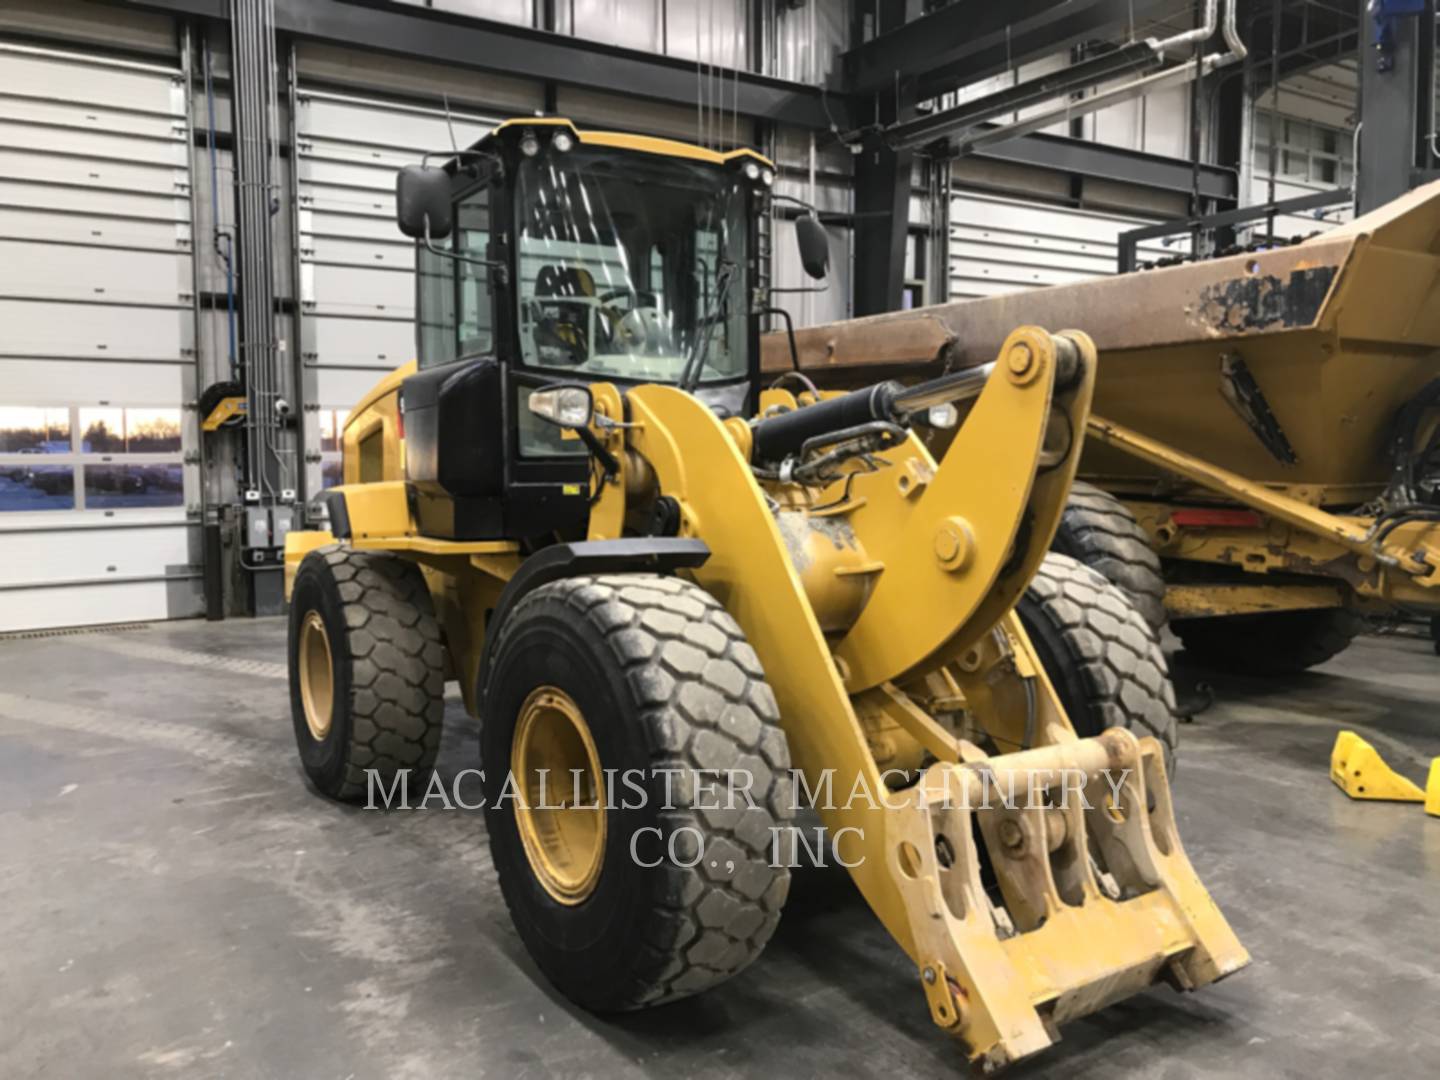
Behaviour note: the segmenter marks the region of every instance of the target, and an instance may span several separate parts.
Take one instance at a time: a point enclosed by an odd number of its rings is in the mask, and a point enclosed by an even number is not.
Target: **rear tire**
[[[1173,775],[1179,739],[1174,691],[1157,635],[1122,591],[1091,568],[1070,557],[1051,552],[1044,561],[1016,610],[1078,736],[1092,737],[1111,727],[1126,727],[1139,737],[1155,736],[1164,747],[1167,770]]]
[[[1075,559],[1095,570],[1126,594],[1148,624],[1158,632],[1166,625],[1165,585],[1160,562],[1147,534],[1124,504],[1106,491],[1087,483],[1076,481],[1072,487],[1051,549]]]
[[[1187,654],[1207,665],[1223,670],[1253,675],[1292,675],[1327,661],[1346,649],[1365,626],[1362,617],[1343,607],[1180,620],[1172,623],[1172,631],[1179,637]]]
[[[305,773],[320,793],[342,801],[357,801],[371,790],[371,772],[388,792],[401,772],[407,769],[406,790],[425,789],[438,752],[443,720],[444,655],[441,636],[423,574],[414,563],[379,552],[358,552],[337,543],[308,553],[297,572],[291,599],[289,623],[289,671],[294,732]]]
[[[789,886],[789,871],[772,859],[773,833],[793,818],[789,755],[775,700],[756,656],[737,624],[714,598],[687,580],[649,575],[608,575],[569,579],[541,586],[523,598],[500,625],[481,705],[487,824],[493,860],[515,926],[536,964],[564,995],[593,1012],[617,1012],[670,1001],[710,988],[742,971],[758,956],[775,930]],[[588,750],[560,753],[614,778],[601,826],[567,826],[558,815],[581,813],[591,802],[585,797],[543,822],[512,795],[534,787],[545,748],[567,744]],[[556,739],[527,736],[538,695],[582,716]],[[752,801],[728,800],[724,786],[733,769],[753,777]],[[598,831],[600,851],[574,856]],[[553,839],[567,832],[583,841],[557,846]],[[515,772],[511,799],[504,798],[507,777]]]

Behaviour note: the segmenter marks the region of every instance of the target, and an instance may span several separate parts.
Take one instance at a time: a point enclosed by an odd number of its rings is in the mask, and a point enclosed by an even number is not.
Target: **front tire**
[[[547,978],[570,999],[593,1012],[616,1012],[666,1002],[708,989],[740,972],[757,957],[775,930],[789,885],[789,872],[772,857],[775,835],[793,816],[788,748],[763,670],[736,623],[714,598],[686,580],[648,575],[608,575],[564,580],[539,587],[521,600],[500,626],[482,698],[482,752],[490,845],[504,898],[527,949]],[[565,782],[563,798],[536,799],[541,768],[581,778]],[[725,795],[727,777],[751,777],[750,803]],[[595,794],[606,799],[597,817]]]
[[[379,552],[358,552],[338,543],[308,553],[296,574],[289,615],[289,669],[293,727],[302,764],[309,780],[323,794],[341,801],[357,801],[372,790],[371,774],[388,792],[405,769],[406,789],[424,789],[438,753],[443,719],[444,656],[441,635],[423,575],[414,563]]]
[[[1122,591],[1091,568],[1066,555],[1048,554],[1016,610],[1078,736],[1092,737],[1111,727],[1126,727],[1139,737],[1154,736],[1164,745],[1166,769],[1173,775],[1179,738],[1174,691],[1158,636]]]

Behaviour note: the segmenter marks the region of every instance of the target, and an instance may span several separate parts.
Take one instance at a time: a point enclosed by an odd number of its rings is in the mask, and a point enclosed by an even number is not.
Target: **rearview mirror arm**
[[[799,360],[797,342],[795,334],[793,318],[787,309],[773,306],[759,310],[758,315],[778,315],[782,317],[785,323],[791,359],[794,371],[800,372],[801,368]]]
[[[508,286],[508,267],[503,261],[478,258],[455,251],[438,248],[433,242],[430,233],[428,213],[425,219],[425,237],[422,243],[426,250],[436,255],[488,268],[494,272],[496,284],[503,286]]]
[[[780,202],[789,203],[799,207],[817,218],[819,217],[819,212],[817,208],[811,204],[795,196],[786,194],[774,193],[770,197],[773,202]]]
[[[820,218],[820,214],[817,208],[811,204],[797,197],[786,194],[771,194],[771,202],[780,202],[792,204],[800,208],[813,219],[818,222]],[[769,286],[767,291],[771,294],[798,294],[827,292],[829,288],[828,278],[823,284],[815,286],[777,287]]]

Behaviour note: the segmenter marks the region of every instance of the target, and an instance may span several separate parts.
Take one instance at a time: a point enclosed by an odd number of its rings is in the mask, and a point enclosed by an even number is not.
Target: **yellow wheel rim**
[[[307,613],[301,627],[298,646],[298,661],[301,696],[307,725],[313,737],[318,741],[325,740],[331,728],[334,694],[334,676],[331,650],[323,621],[318,611],[311,610]]]
[[[516,804],[517,825],[523,847],[535,876],[554,900],[567,905],[580,904],[592,893],[599,878],[605,847],[606,826],[601,765],[593,738],[579,707],[567,693],[549,685],[533,690],[521,707],[512,744],[511,771],[518,798]]]

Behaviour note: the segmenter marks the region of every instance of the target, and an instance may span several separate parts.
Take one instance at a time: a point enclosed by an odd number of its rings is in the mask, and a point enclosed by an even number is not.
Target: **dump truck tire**
[[[1178,620],[1171,625],[1187,653],[1210,667],[1251,675],[1292,675],[1327,661],[1345,650],[1364,627],[1363,618],[1346,608],[1318,609]]]
[[[289,617],[290,688],[295,735],[306,775],[321,793],[342,801],[367,799],[374,783],[390,793],[403,769],[407,790],[424,790],[439,749],[443,719],[444,657],[441,634],[423,574],[414,563],[383,553],[357,552],[337,543],[308,553],[296,574]]]
[[[731,615],[700,587],[676,577],[625,574],[577,577],[545,585],[525,596],[501,624],[480,705],[487,825],[494,865],[516,928],[538,966],[564,995],[593,1012],[618,1012],[671,1001],[711,988],[742,971],[759,955],[776,928],[789,887],[789,871],[772,857],[775,835],[793,816],[789,754],[774,698],[755,653]],[[532,758],[530,747],[576,745],[566,723],[591,745],[568,754],[586,770],[634,778],[639,794],[617,778],[603,814],[589,830],[570,829],[576,840],[552,851],[552,838],[565,833],[557,819],[527,827],[529,810],[504,795],[507,774],[515,792],[529,791],[544,753]],[[753,780],[750,803],[725,797],[726,778],[744,771]]]
[[[1179,738],[1174,691],[1157,634],[1121,590],[1091,568],[1068,556],[1050,552],[1016,609],[1078,736],[1092,737],[1111,727],[1126,727],[1139,737],[1154,736],[1164,745],[1167,771],[1173,773]]]
[[[1132,603],[1152,628],[1158,631],[1166,625],[1165,586],[1160,561],[1146,533],[1125,505],[1106,491],[1087,483],[1076,481],[1072,488],[1052,545],[1052,550],[1076,559],[1095,570],[1129,596]]]

